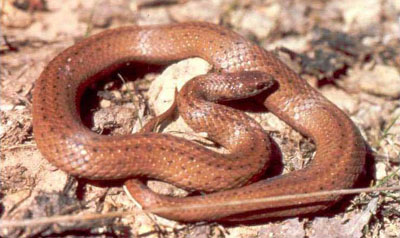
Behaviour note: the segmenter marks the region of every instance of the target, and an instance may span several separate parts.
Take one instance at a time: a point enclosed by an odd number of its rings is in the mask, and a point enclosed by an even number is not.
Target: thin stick
[[[201,208],[211,208],[230,206],[241,204],[247,204],[271,202],[286,200],[298,199],[334,195],[345,195],[363,193],[368,193],[386,191],[390,190],[393,191],[400,191],[400,186],[395,186],[391,187],[369,188],[335,190],[318,192],[288,195],[270,197],[264,198],[240,200],[228,202],[209,204],[201,204],[188,206],[164,207],[144,210],[144,211],[157,213],[158,212],[164,212],[188,209]],[[70,215],[47,217],[14,221],[8,220],[0,220],[0,228],[11,227],[28,227],[64,222],[81,221],[94,220],[134,215],[135,211],[129,212],[113,212],[102,214],[86,214]]]
[[[155,213],[189,209],[210,208],[210,209],[215,208],[222,207],[239,205],[248,204],[252,204],[270,202],[275,202],[287,200],[294,200],[306,198],[327,196],[332,195],[345,195],[363,193],[369,193],[383,191],[391,190],[395,191],[400,190],[400,186],[396,186],[392,187],[368,188],[353,189],[349,189],[335,190],[307,193],[287,195],[277,196],[262,198],[248,199],[231,201],[218,203],[208,204],[196,204],[188,206],[164,207],[157,208],[151,209],[147,209],[146,211]]]
[[[90,214],[62,215],[60,216],[44,217],[31,219],[19,220],[0,220],[0,228],[11,227],[9,228],[16,227],[29,227],[41,225],[46,225],[56,223],[82,221],[94,220],[111,218],[127,216],[134,215],[134,212],[111,212],[103,214],[98,214],[94,213]]]

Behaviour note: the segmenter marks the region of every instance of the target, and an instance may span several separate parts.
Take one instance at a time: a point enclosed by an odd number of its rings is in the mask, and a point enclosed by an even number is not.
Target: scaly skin
[[[106,31],[88,38],[60,53],[44,70],[36,84],[34,93],[33,118],[35,139],[42,154],[53,164],[70,174],[91,179],[115,179],[142,176],[163,180],[185,188],[207,191],[227,190],[201,196],[182,198],[173,198],[154,195],[134,179],[127,182],[130,191],[139,191],[134,196],[145,208],[178,207],[196,204],[209,204],[234,201],[241,199],[258,198],[352,187],[363,169],[365,162],[365,146],[358,130],[345,114],[316,91],[272,54],[257,46],[230,30],[208,23],[186,23],[173,25],[140,27],[125,27]],[[270,179],[260,181],[242,188],[236,188],[247,183],[262,172],[267,160],[269,143],[261,128],[250,119],[241,115],[227,118],[222,124],[218,115],[224,115],[217,106],[204,122],[196,125],[196,130],[208,131],[205,124],[216,123],[213,130],[222,128],[221,133],[244,118],[249,124],[234,141],[223,141],[230,136],[225,135],[218,139],[220,143],[230,148],[231,154],[227,156],[210,151],[194,143],[166,134],[146,133],[123,136],[102,136],[91,132],[81,123],[77,108],[84,88],[99,77],[91,77],[105,69],[131,60],[152,63],[166,63],[195,56],[204,58],[214,66],[214,70],[220,74],[257,71],[270,76],[277,81],[277,87],[262,100],[263,105],[271,112],[316,143],[317,151],[314,160],[307,168]],[[291,216],[319,211],[328,207],[341,197],[335,196],[321,197],[255,204],[239,204],[210,209],[200,208],[156,213],[167,218],[186,221],[226,219],[231,220],[247,220],[269,217]],[[187,110],[196,110],[184,103],[184,98],[178,102],[179,111],[186,115],[185,120],[191,119]],[[214,131],[214,137],[218,137],[218,131]],[[234,149],[237,144],[241,149]]]

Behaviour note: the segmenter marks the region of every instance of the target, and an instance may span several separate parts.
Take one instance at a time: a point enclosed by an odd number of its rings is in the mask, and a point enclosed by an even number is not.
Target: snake
[[[226,221],[248,221],[281,217],[297,216],[324,211],[341,199],[341,195],[330,195],[253,203],[240,203],[241,200],[351,188],[359,178],[365,166],[366,145],[358,129],[349,117],[285,64],[272,52],[266,50],[235,32],[222,26],[203,22],[189,22],[163,25],[137,26],[127,26],[107,30],[83,39],[60,53],[48,63],[35,84],[33,95],[33,126],[34,138],[41,153],[53,165],[73,176],[95,180],[109,180],[124,179],[130,193],[144,209],[169,208],[156,214],[170,219],[187,222],[219,220]],[[191,57],[201,57],[212,65],[212,72],[189,81],[178,94],[176,107],[185,120],[195,131],[206,132],[211,139],[228,151],[223,153],[211,150],[198,143],[169,134],[146,131],[129,135],[106,136],[93,132],[83,124],[80,115],[80,102],[86,88],[127,63],[134,62],[164,65]],[[260,180],[271,157],[271,143],[267,134],[259,124],[244,113],[218,102],[253,97],[270,112],[315,143],[316,151],[313,159],[305,168],[270,178]],[[189,190],[202,192],[186,197],[172,197],[155,194],[142,183],[141,178],[161,180]],[[206,207],[213,204],[223,204],[212,208]]]

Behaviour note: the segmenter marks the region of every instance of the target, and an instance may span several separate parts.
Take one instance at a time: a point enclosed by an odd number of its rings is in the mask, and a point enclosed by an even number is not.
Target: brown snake
[[[144,208],[171,207],[181,208],[173,211],[159,212],[160,216],[183,221],[214,220],[249,220],[261,218],[291,216],[316,212],[327,208],[341,197],[335,196],[318,197],[252,204],[238,204],[212,208],[183,208],[195,204],[211,204],[235,201],[243,199],[258,198],[352,187],[362,171],[365,163],[365,145],[360,133],[348,116],[321,95],[273,55],[230,30],[208,23],[185,23],[172,25],[139,27],[133,26],[104,31],[83,40],[62,52],[48,64],[37,81],[34,92],[33,115],[34,134],[38,147],[46,159],[64,171],[75,176],[91,179],[115,179],[141,177],[148,177],[166,181],[187,189],[217,192],[201,196],[178,198],[155,195],[135,179],[126,182],[131,193]],[[192,142],[171,135],[146,132],[122,136],[104,136],[92,132],[83,125],[78,112],[82,93],[89,84],[100,78],[103,73],[129,61],[163,64],[191,57],[201,57],[213,65],[215,73],[190,81],[178,95],[178,110],[195,131],[207,131],[212,139],[228,149],[229,154],[219,154]],[[239,188],[258,177],[264,170],[270,154],[268,137],[258,124],[248,117],[230,108],[206,101],[227,100],[251,96],[265,90],[269,94],[263,96],[262,103],[271,112],[316,143],[317,150],[313,161],[304,169],[261,181]],[[272,78],[277,82],[271,90]]]

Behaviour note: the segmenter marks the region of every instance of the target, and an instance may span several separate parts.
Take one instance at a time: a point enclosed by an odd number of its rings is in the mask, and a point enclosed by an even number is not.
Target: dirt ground
[[[75,0],[58,1],[54,0],[1,0],[0,87],[0,140],[1,146],[0,169],[0,215],[2,220],[37,219],[43,217],[72,216],[70,221],[42,225],[0,228],[0,237],[214,237],[400,237],[400,191],[389,191],[352,196],[325,213],[309,217],[295,217],[248,225],[230,225],[214,223],[182,224],[142,212],[130,199],[119,184],[98,184],[73,178],[48,163],[37,149],[32,131],[32,91],[36,80],[47,63],[65,48],[88,36],[106,29],[126,25],[166,24],[173,22],[206,21],[224,25],[276,54],[325,96],[348,114],[360,130],[370,148],[364,186],[376,187],[400,185],[400,0],[340,0],[334,1],[308,0],[210,0]],[[177,63],[160,72],[142,75],[133,69],[123,69],[110,76],[109,82],[88,92],[87,98],[98,98],[97,105],[88,105],[93,124],[91,129],[100,133],[125,134],[137,131],[145,121],[164,110],[172,100],[174,88],[194,76],[207,72],[210,66],[201,59],[191,59]],[[284,173],[303,168],[312,158],[315,148],[313,144],[271,114],[264,113],[248,113],[258,120],[279,146],[283,155]],[[179,118],[162,130],[192,139],[199,138]],[[86,219],[85,214],[106,213],[125,211],[132,214],[99,220]],[[159,192],[176,195],[184,192],[163,183],[151,182],[152,187]],[[144,80],[131,81],[137,77]]]

